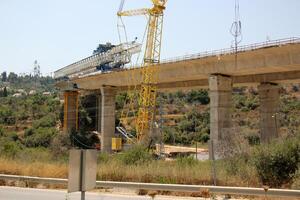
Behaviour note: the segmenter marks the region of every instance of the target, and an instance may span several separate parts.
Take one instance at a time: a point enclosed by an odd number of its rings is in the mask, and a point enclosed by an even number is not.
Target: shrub
[[[186,99],[188,103],[200,103],[204,105],[205,105],[209,104],[210,100],[209,98],[208,91],[204,90],[193,90],[186,95]]]
[[[283,142],[275,143],[268,145],[261,146],[256,149],[254,156],[254,164],[256,168],[258,174],[263,184],[266,184],[272,186],[280,186],[291,181],[295,174],[297,170],[300,163],[300,144],[299,139],[290,139]]]
[[[11,141],[1,141],[2,144],[0,146],[0,151],[2,155],[9,157],[15,157],[21,149],[19,145],[18,144],[18,143]]]
[[[36,129],[40,127],[55,127],[56,123],[56,120],[55,115],[51,114],[50,114],[46,116],[45,116],[40,119],[33,122],[33,127]]]
[[[61,155],[66,156],[68,153],[68,149],[72,148],[71,147],[71,141],[69,135],[64,133],[58,133],[52,140],[50,146],[51,152],[55,155]]]
[[[259,145],[260,143],[260,137],[257,135],[248,135],[250,136],[246,136],[247,141],[248,139],[248,144],[251,145]]]
[[[137,165],[143,163],[148,162],[152,160],[152,155],[147,151],[145,147],[138,145],[137,145],[126,151],[122,154],[119,155],[119,158],[124,164],[129,165]]]
[[[24,144],[27,147],[49,147],[50,144],[53,136],[57,133],[57,130],[53,128],[39,128],[35,130],[34,130],[32,135],[25,137]]]
[[[0,126],[0,137],[4,136],[4,132],[5,133],[3,128],[4,127]]]
[[[8,137],[9,138],[13,141],[17,141],[19,138],[16,132],[12,132],[7,135]]]
[[[167,127],[163,127],[162,132],[163,130],[163,139],[164,143],[173,144],[175,141],[175,137],[174,135],[175,129],[171,127],[165,126]]]
[[[201,133],[200,142],[207,143],[209,141],[210,137],[210,135],[206,133],[202,134]]]
[[[240,109],[242,110],[240,111],[246,112],[251,110],[255,110],[259,105],[258,97],[256,96],[236,95],[233,96],[235,107],[235,108]]]
[[[25,129],[24,136],[24,137],[28,137],[34,134],[33,128],[28,128],[30,129]]]

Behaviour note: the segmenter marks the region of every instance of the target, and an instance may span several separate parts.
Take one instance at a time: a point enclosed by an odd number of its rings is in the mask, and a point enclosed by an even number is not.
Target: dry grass
[[[115,160],[105,164],[99,164],[98,172],[98,176],[101,180],[124,181],[152,182],[167,183],[181,183],[210,184],[210,176],[209,172],[210,170],[209,163],[205,163],[201,164],[201,168],[199,165],[189,166],[180,166],[175,163],[177,162],[163,161],[155,161],[143,164],[137,165],[125,165],[116,160]]]
[[[156,160],[136,165],[126,165],[119,160],[114,158],[104,162],[98,162],[97,176],[98,180],[123,181],[144,182],[164,183],[173,184],[177,183],[180,184],[201,184],[208,185],[212,184],[211,177],[211,169],[210,164],[208,161],[189,164],[180,163],[175,161],[168,161]],[[67,178],[68,172],[68,168],[67,163],[56,162],[50,161],[52,162],[29,162],[4,158],[0,158],[0,173],[6,174],[23,175],[44,177],[63,178]],[[242,186],[259,186],[259,182],[255,173],[250,169],[244,169],[236,175],[228,174],[228,173],[222,163],[217,163],[217,181],[219,185]]]
[[[116,160],[112,160],[106,163],[99,163],[98,172],[98,179],[102,180],[119,181],[151,182],[161,183],[178,184],[199,184],[208,185],[212,184],[211,177],[211,165],[209,161],[201,161],[190,164],[185,164],[179,163],[175,161],[154,161],[147,163],[136,165],[123,165],[120,161]],[[243,166],[241,170],[234,175],[228,173],[225,167],[223,162],[219,162],[216,167],[217,169],[217,181],[219,185],[238,186],[260,186],[256,173],[251,167]]]
[[[30,163],[22,161],[15,160],[3,158],[0,158],[0,173],[7,174],[19,175],[36,176],[45,177],[62,178],[66,178],[67,176],[67,166],[66,164],[56,163],[34,162]]]

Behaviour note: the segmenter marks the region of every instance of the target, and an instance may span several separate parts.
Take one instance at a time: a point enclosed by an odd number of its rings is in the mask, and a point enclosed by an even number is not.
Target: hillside
[[[1,79],[0,85],[0,162],[4,159],[6,164],[0,164],[0,173],[15,173],[29,175],[51,176],[47,170],[33,171],[37,164],[50,166],[57,171],[57,177],[65,177],[68,148],[76,146],[83,148],[93,148],[99,141],[92,132],[95,115],[95,108],[89,104],[88,97],[82,98],[80,106],[80,131],[67,135],[61,133],[62,129],[61,125],[63,108],[53,84],[54,80],[50,77],[17,76],[9,74],[5,80]],[[222,161],[218,165],[219,172],[222,176],[219,181],[225,185],[244,185],[258,186],[262,180],[265,184],[268,178],[261,179],[258,168],[259,164],[259,159],[270,154],[276,159],[279,153],[270,146],[267,154],[255,154],[254,152],[265,152],[259,144],[259,101],[256,87],[250,88],[235,88],[233,95],[233,109],[232,115],[234,124],[232,137],[235,143],[230,145],[230,151],[231,159]],[[210,163],[197,161],[192,158],[179,158],[171,165],[162,161],[156,161],[142,149],[133,150],[130,153],[111,156],[99,153],[99,160],[103,164],[97,175],[104,180],[148,181],[170,183],[209,183],[210,179],[206,174],[210,173]],[[157,120],[162,119],[163,123],[162,127],[163,139],[166,144],[193,146],[195,142],[199,142],[206,146],[209,139],[209,98],[207,90],[193,90],[189,91],[180,91],[172,93],[160,93],[158,98],[159,106],[157,114]],[[280,111],[276,116],[279,122],[278,127],[280,138],[277,149],[289,147],[278,152],[291,152],[285,155],[298,155],[300,147],[299,140],[300,131],[300,96],[299,85],[287,85],[281,88],[280,105]],[[297,158],[288,177],[278,180],[276,187],[288,182],[288,187],[299,188],[299,173],[298,169],[299,159]],[[126,98],[126,93],[118,95],[116,99],[117,115],[117,123]],[[147,174],[148,169],[161,167],[154,176]],[[204,169],[196,178],[193,174],[200,168]],[[129,124],[133,125],[133,117],[129,119]],[[29,171],[25,171],[22,166],[27,165]],[[130,171],[134,165],[136,173]],[[243,181],[243,177],[250,180],[247,182]],[[170,166],[173,171],[165,170]],[[127,173],[120,173],[126,169]],[[288,165],[292,162],[287,159]],[[241,170],[237,172],[232,169],[237,169]],[[117,169],[121,171],[116,174]],[[171,178],[177,174],[175,179]]]

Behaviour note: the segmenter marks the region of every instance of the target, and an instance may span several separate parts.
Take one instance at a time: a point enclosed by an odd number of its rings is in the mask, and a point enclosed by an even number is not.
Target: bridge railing
[[[95,70],[95,68],[99,63],[100,60],[104,60],[112,56],[105,53],[100,54],[96,54],[76,62],[54,72],[54,77],[56,78],[74,74],[78,75],[84,70],[86,71],[85,74],[88,75],[92,74]],[[202,58],[214,56],[218,56],[232,54],[237,53],[234,47],[230,48],[226,48],[218,50],[208,51],[203,52],[199,53],[186,55],[167,59],[163,59],[160,63],[164,64],[165,63],[172,63],[182,61],[192,60]],[[291,38],[282,39],[276,40],[272,40],[260,43],[256,43],[248,45],[240,46],[237,48],[237,52],[242,52],[255,50],[263,48],[266,48],[286,45],[300,43],[300,38],[293,37]],[[136,66],[133,68],[139,68],[142,66]]]
[[[233,47],[231,48],[226,48],[217,50],[201,52],[202,53],[191,54],[183,56],[176,57],[162,60],[161,63],[172,63],[180,61],[190,60],[208,57],[214,56],[218,56],[231,54],[235,54],[236,52],[235,48]],[[237,53],[242,52],[255,50],[265,48],[280,46],[291,44],[293,44],[300,43],[300,38],[294,37],[290,38],[288,38],[276,40],[272,40],[260,43],[256,43],[248,45],[240,46],[237,49]]]

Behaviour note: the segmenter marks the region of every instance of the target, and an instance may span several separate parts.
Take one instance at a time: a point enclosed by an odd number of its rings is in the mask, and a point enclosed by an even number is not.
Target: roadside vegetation
[[[49,77],[42,77],[18,76],[14,74],[7,75],[4,82],[2,73],[0,84],[0,173],[67,178],[68,150],[73,147],[84,148],[94,148],[99,143],[99,139],[92,131],[95,126],[95,112],[93,98],[86,97],[81,100],[79,115],[80,131],[74,131],[69,135],[61,134],[63,117],[62,112],[63,108],[60,102],[58,95],[53,86],[54,81]],[[259,101],[256,89],[239,88],[234,91],[233,100],[233,113],[234,133],[230,141],[224,145],[223,152],[227,158],[216,161],[217,185],[246,186],[258,186],[267,185],[273,187],[293,188],[300,189],[300,98],[299,85],[282,88],[280,110],[276,116],[279,120],[278,129],[281,137],[268,145],[261,145],[259,135]],[[103,154],[98,154],[98,179],[102,180],[194,184],[211,184],[211,163],[207,161],[200,161],[188,156],[183,156],[170,160],[161,160],[151,151],[138,146],[127,151],[111,155]],[[210,138],[209,115],[209,98],[207,90],[193,90],[185,92],[160,93],[158,99],[161,105],[158,116],[162,116],[164,122],[162,127],[163,139],[166,144],[190,146],[197,142],[201,143],[205,147]],[[117,116],[120,117],[120,112],[126,100],[126,94],[121,94],[116,97]],[[22,95],[13,95],[20,92]],[[116,123],[121,119],[117,118]]]

